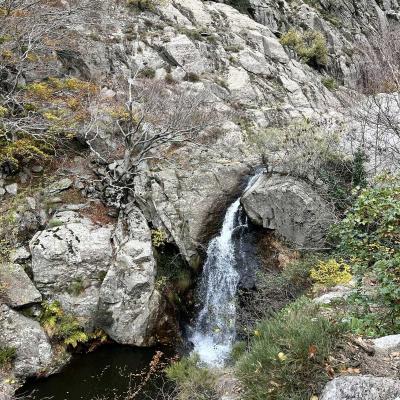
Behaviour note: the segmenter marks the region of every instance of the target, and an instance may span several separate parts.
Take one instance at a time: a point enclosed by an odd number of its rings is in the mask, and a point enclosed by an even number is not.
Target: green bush
[[[338,262],[334,259],[330,259],[326,261],[320,261],[310,270],[310,275],[314,282],[321,285],[328,287],[334,286],[347,283],[353,278],[350,272],[350,266],[342,262]]]
[[[333,78],[332,77],[328,77],[323,79],[322,78],[322,82],[325,87],[329,90],[331,91],[335,91],[338,87],[337,81]]]
[[[178,400],[215,400],[219,399],[214,388],[216,381],[216,377],[206,368],[201,367],[199,364],[199,356],[195,354],[176,362],[175,362],[166,368],[166,376],[177,385],[178,396],[177,397]]]
[[[363,189],[353,206],[344,219],[332,230],[337,242],[337,251],[339,256],[346,260],[351,266],[358,283],[358,290],[354,300],[360,309],[360,314],[372,318],[371,314],[375,314],[373,319],[379,320],[379,331],[389,333],[399,332],[400,327],[400,191],[400,177],[389,175],[381,178],[374,186]]]
[[[326,39],[321,32],[311,30],[303,32],[291,29],[280,38],[281,44],[294,50],[301,59],[312,67],[325,67],[328,63],[328,51]]]
[[[10,347],[0,346],[0,368],[8,364],[15,358],[16,354],[16,350],[14,347]]]
[[[245,388],[244,399],[249,400],[301,400],[308,399],[319,392],[328,379],[325,368],[329,356],[338,344],[341,332],[338,326],[332,323],[326,318],[318,314],[318,306],[304,299],[300,299],[287,308],[260,323],[253,338],[250,350],[239,361],[237,365],[237,374]]]

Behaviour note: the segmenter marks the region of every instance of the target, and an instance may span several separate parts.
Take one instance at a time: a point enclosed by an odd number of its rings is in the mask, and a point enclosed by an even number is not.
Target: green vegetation
[[[314,183],[319,182],[324,184],[319,189],[325,199],[333,204],[339,213],[344,212],[352,203],[356,194],[353,189],[357,187],[363,187],[366,183],[366,173],[364,167],[366,157],[363,151],[356,151],[353,157],[345,156],[341,143],[341,128],[327,132],[311,121],[304,119],[296,122],[284,128],[274,127],[258,131],[252,131],[248,133],[248,141],[258,149],[263,148],[268,150],[268,158],[271,163],[271,169],[275,165],[279,166],[290,174]]]
[[[335,91],[338,87],[337,81],[334,78],[330,77],[326,77],[328,78],[323,78],[322,81],[323,84],[327,89],[331,91]]]
[[[214,388],[216,380],[216,378],[214,374],[206,368],[201,367],[199,364],[199,357],[195,354],[176,362],[172,363],[166,370],[167,377],[173,381],[177,386],[177,400],[219,400]]]
[[[237,373],[245,388],[244,400],[263,400],[267,399],[276,400],[305,400],[318,393],[329,378],[326,371],[329,355],[339,345],[341,334],[341,329],[339,325],[331,323],[327,318],[320,315],[317,306],[304,299],[300,299],[287,308],[260,323],[255,331],[249,352],[240,359],[237,366]]]
[[[96,93],[97,88],[90,83],[74,78],[59,79],[54,77],[45,81],[32,83],[19,89],[19,105],[17,110],[15,104],[10,102],[0,108],[0,166],[6,167],[10,172],[17,172],[21,167],[34,161],[39,162],[48,160],[58,150],[62,148],[74,138],[81,123],[88,115],[88,99]],[[21,130],[19,126],[19,121],[22,121]],[[14,118],[10,125],[10,116]],[[31,131],[36,133],[32,136]]]
[[[156,74],[156,72],[153,68],[147,67],[145,68],[144,68],[140,71],[139,76],[141,78],[154,79]]]
[[[8,364],[15,358],[16,354],[16,349],[13,347],[4,347],[0,346],[0,368],[5,366]]]
[[[46,302],[42,304],[42,312],[40,318],[41,325],[43,326],[50,338],[51,338],[62,343],[66,346],[70,345],[75,348],[80,343],[84,343],[89,340],[89,336],[84,331],[77,319],[71,315],[67,314],[63,311],[59,302],[57,300],[50,303]]]
[[[337,254],[350,264],[358,285],[358,290],[353,300],[358,307],[358,312],[355,318],[366,320],[367,330],[371,332],[371,325],[375,324],[375,331],[381,333],[394,333],[399,331],[400,327],[400,254],[399,250],[400,240],[400,180],[398,176],[384,176],[379,179],[374,186],[363,189],[345,218],[333,229],[337,242]]]
[[[334,259],[330,259],[326,261],[320,261],[310,270],[310,275],[314,282],[315,282],[326,287],[336,286],[336,285],[348,283],[352,278],[350,271],[350,266],[342,262],[338,262]]]
[[[75,296],[79,296],[84,290],[85,289],[85,285],[81,277],[77,279],[75,279],[70,285],[68,289],[68,291],[71,295]]]
[[[291,28],[288,32],[283,35],[280,40],[281,44],[294,50],[303,61],[311,66],[316,68],[325,67],[328,63],[328,50],[326,40],[322,33],[317,31],[309,31],[301,32]]]

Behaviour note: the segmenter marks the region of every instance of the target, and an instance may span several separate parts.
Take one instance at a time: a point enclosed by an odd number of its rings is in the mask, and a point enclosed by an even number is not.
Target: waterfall
[[[211,240],[208,247],[206,260],[203,269],[199,292],[203,305],[196,319],[190,339],[194,346],[194,350],[207,365],[221,366],[229,354],[236,336],[236,294],[241,275],[238,270],[238,262],[235,253],[236,248],[235,233],[247,227],[247,217],[244,225],[242,224],[240,198],[237,198],[229,207],[225,215],[221,231],[218,236]],[[245,190],[251,187],[262,173],[262,171],[250,179]],[[240,247],[243,239],[239,238]]]

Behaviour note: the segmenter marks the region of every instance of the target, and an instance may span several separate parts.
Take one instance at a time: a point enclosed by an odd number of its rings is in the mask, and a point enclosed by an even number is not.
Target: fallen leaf
[[[313,395],[313,396],[310,397],[310,400],[318,400],[318,396]]]
[[[309,359],[314,358],[317,352],[317,346],[313,345],[310,345],[308,351],[308,357]]]
[[[334,369],[328,364],[326,364],[325,367],[325,369],[328,375],[331,379],[333,379],[335,375]]]
[[[287,357],[283,352],[279,352],[281,353],[278,353],[278,359],[282,362],[286,360],[287,358]]]

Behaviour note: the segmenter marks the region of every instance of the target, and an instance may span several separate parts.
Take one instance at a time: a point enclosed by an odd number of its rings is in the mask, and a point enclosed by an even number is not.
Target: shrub
[[[241,307],[237,317],[237,328],[238,334],[241,339],[249,341],[256,326],[264,319],[272,316],[304,293],[311,287],[312,283],[310,276],[310,270],[315,265],[316,259],[307,256],[302,259],[292,262],[286,265],[281,272],[259,272],[257,276],[257,291],[240,291],[240,298]]]
[[[326,40],[321,32],[310,30],[311,31],[302,32],[292,29],[283,35],[280,40],[281,44],[294,50],[301,59],[312,67],[325,67],[328,63],[328,50]]]
[[[319,392],[329,378],[325,369],[329,356],[337,345],[341,333],[339,327],[333,324],[326,318],[318,314],[318,306],[304,299],[300,299],[289,307],[276,314],[272,318],[264,320],[258,327],[252,341],[250,351],[241,358],[237,365],[237,373],[245,388],[244,399],[249,400],[299,400],[308,399]]]
[[[16,350],[14,347],[0,346],[0,368],[8,364],[15,358],[16,354]]]
[[[388,175],[380,178],[374,186],[363,189],[357,199],[354,205],[343,220],[333,229],[333,234],[337,241],[337,253],[351,264],[353,273],[357,279],[358,290],[354,300],[361,308],[361,314],[375,314],[382,331],[395,332],[400,329],[400,254],[399,250],[400,228],[400,177]]]
[[[326,77],[328,78],[323,78],[322,81],[323,84],[328,90],[333,91],[337,89],[338,87],[337,81],[334,78],[330,77]]]
[[[50,303],[44,302],[42,306],[42,312],[39,320],[49,336],[49,337],[61,342],[66,346],[70,345],[75,348],[80,343],[84,343],[88,341],[89,337],[84,331],[77,319],[63,311],[59,302],[57,300]]]
[[[343,262],[338,262],[334,259],[330,259],[326,261],[319,261],[315,267],[310,270],[310,275],[313,281],[321,285],[331,287],[340,284],[348,283],[352,278],[350,271],[350,266]]]
[[[187,73],[184,79],[187,81],[192,82],[199,82],[200,80],[200,78],[198,74],[192,72],[188,72],[190,73]]]
[[[195,354],[176,362],[175,362],[166,368],[166,374],[169,379],[176,383],[178,392],[177,400],[216,400],[219,398],[214,388],[216,380],[216,377],[206,368],[201,367],[199,364],[199,356]]]
[[[140,77],[142,78],[153,79],[155,78],[156,72],[153,68],[147,67],[145,68],[144,68],[140,71],[139,76]]]

